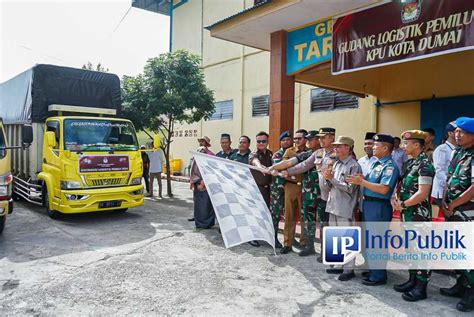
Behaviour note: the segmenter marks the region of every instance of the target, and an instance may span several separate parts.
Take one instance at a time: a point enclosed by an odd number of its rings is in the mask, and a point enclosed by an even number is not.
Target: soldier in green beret
[[[402,133],[402,145],[407,155],[412,157],[407,163],[402,179],[400,195],[400,199],[394,199],[394,207],[402,212],[402,220],[405,222],[418,222],[431,221],[432,215],[431,205],[429,199],[435,171],[434,167],[424,151],[426,132],[419,130],[412,130]],[[410,277],[407,282],[400,284],[394,285],[395,291],[403,293],[402,298],[407,301],[416,301],[428,298],[426,290],[430,275],[429,270],[409,270]]]

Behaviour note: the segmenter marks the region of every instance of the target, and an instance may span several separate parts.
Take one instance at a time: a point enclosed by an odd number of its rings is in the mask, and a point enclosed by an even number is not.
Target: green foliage
[[[213,92],[205,84],[204,75],[200,67],[200,57],[183,50],[179,50],[160,55],[147,61],[143,74],[133,77],[124,75],[122,83],[123,116],[130,119],[134,124],[137,130],[146,132],[151,137],[151,132],[158,133],[162,136],[162,148],[164,152],[167,165],[169,167],[169,157],[175,123],[193,123],[210,117],[214,111],[214,99]],[[170,177],[168,168],[168,188],[170,189]],[[167,195],[171,196],[170,190]]]
[[[89,60],[88,63],[82,66],[82,70],[83,69],[95,71],[104,72],[109,72],[109,69],[101,65],[101,63],[99,63],[94,67],[92,63]]]

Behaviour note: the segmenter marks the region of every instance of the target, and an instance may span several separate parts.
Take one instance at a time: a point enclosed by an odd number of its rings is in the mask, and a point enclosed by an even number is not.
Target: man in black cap
[[[392,218],[393,210],[391,203],[391,198],[399,177],[399,173],[398,168],[391,155],[393,149],[394,139],[392,136],[384,134],[376,134],[374,137],[374,145],[373,149],[374,155],[377,159],[371,166],[365,177],[362,175],[347,176],[347,181],[351,184],[359,185],[363,187],[362,219],[368,229],[377,222],[390,222]],[[370,269],[367,278],[363,280],[363,285],[373,286],[386,284],[387,277],[386,270],[382,269]],[[371,261],[369,260],[369,269],[371,266]],[[383,261],[378,262],[383,265]]]
[[[365,175],[369,169],[373,162],[377,160],[377,158],[373,156],[373,148],[374,142],[373,137],[377,134],[373,132],[367,132],[365,136],[364,143],[364,150],[366,154],[366,155],[358,160],[358,162],[362,169],[362,174]]]
[[[232,144],[230,135],[226,133],[222,133],[221,136],[220,143],[222,150],[217,153],[216,156],[222,158],[229,159],[231,155],[235,153],[238,149],[233,149],[231,148],[231,144]]]

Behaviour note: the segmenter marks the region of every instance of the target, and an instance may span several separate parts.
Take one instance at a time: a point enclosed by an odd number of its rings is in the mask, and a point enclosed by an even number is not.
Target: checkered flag
[[[266,241],[274,248],[274,230],[270,212],[249,169],[259,169],[253,166],[248,165],[209,155],[191,151],[198,166],[204,181],[218,220],[226,248],[229,248],[250,241],[257,240]]]

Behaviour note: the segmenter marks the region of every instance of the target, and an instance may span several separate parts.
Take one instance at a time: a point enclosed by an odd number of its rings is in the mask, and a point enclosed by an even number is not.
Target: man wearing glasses
[[[266,132],[262,131],[256,135],[257,150],[253,152],[249,155],[249,164],[256,166],[263,169],[266,169],[272,165],[272,157],[273,153],[268,149],[268,140],[269,136]],[[270,187],[272,180],[272,176],[269,174],[264,174],[254,170],[250,170],[257,184],[266,204],[269,209],[270,205]]]

